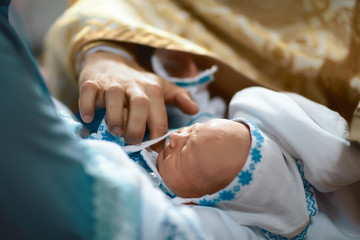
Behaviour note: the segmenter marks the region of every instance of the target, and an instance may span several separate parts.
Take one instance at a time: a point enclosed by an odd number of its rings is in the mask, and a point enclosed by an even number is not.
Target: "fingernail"
[[[113,127],[111,131],[113,135],[119,135],[123,132],[122,131],[120,127],[114,127],[114,129]]]
[[[91,120],[91,116],[88,114],[86,114],[82,116],[83,121],[89,123]]]

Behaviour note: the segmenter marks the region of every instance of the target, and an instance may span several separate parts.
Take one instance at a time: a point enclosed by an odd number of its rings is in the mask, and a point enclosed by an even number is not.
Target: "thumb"
[[[176,106],[183,112],[187,114],[191,114],[191,115],[195,114],[199,111],[199,107],[198,106],[192,99],[191,95],[189,91],[170,82],[166,81],[164,81],[164,98],[166,103]]]

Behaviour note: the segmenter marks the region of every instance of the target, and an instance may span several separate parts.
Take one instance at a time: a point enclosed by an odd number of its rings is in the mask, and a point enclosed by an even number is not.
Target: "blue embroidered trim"
[[[287,240],[289,239],[285,237],[280,235],[274,234],[270,232],[263,229],[260,229],[266,238],[273,240]],[[302,232],[298,235],[291,239],[292,240],[304,240],[305,238],[310,224],[308,224]]]
[[[273,234],[270,232],[263,229],[260,229],[266,238],[267,237],[268,239],[277,240],[287,240],[289,239],[280,235],[274,234]]]
[[[309,216],[315,216],[318,212],[318,208],[315,195],[315,192],[311,184],[306,180],[305,176],[302,162],[298,159],[295,159],[297,166],[303,182],[305,193],[305,194],[307,205]]]
[[[246,162],[247,162],[243,168],[237,176],[237,183],[235,179],[230,186],[214,195],[208,195],[201,198],[198,202],[199,205],[208,206],[213,206],[218,203],[222,201],[229,201],[233,200],[240,191],[245,187],[249,185],[253,179],[253,174],[260,162],[263,156],[262,153],[262,149],[264,141],[264,138],[261,133],[258,127],[253,124],[249,121],[244,119],[240,119],[249,126],[251,133],[252,138],[252,142],[250,151],[249,156]]]
[[[311,184],[306,180],[303,167],[301,160],[297,159],[295,159],[296,164],[304,185],[305,195],[307,206],[309,217],[315,216],[318,212],[318,208],[314,190]],[[273,234],[263,229],[260,229],[263,233],[268,239],[281,240],[283,239],[287,240],[287,238],[280,235]],[[308,230],[309,226],[309,223],[305,228],[300,234],[293,238],[291,239],[294,240],[304,240]]]
[[[201,77],[198,81],[190,82],[175,82],[175,84],[181,87],[188,87],[197,85],[208,82],[212,80],[212,75],[208,75]]]

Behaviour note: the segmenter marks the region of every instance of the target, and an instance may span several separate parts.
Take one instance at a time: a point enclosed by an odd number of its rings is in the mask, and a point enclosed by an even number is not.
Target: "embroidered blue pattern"
[[[287,238],[280,235],[277,235],[263,229],[261,229],[262,233],[269,239],[276,240],[288,240]]]
[[[214,206],[215,204],[215,202],[214,201],[210,201],[205,199],[201,199],[199,202],[200,205],[205,206]]]
[[[263,229],[260,229],[264,235],[265,236],[269,239],[274,240],[287,240],[289,239],[285,237],[280,235],[274,234],[270,232]],[[298,235],[291,239],[292,240],[304,240],[308,230],[309,226],[309,223],[302,232]]]
[[[115,141],[115,137],[112,136],[109,131],[105,130],[105,132],[101,133],[102,139],[102,140],[114,142]]]
[[[318,212],[318,208],[315,195],[315,192],[311,184],[306,180],[302,162],[298,159],[295,159],[298,169],[299,172],[301,176],[304,186],[305,193],[306,197],[307,207],[309,215],[310,216],[315,216]]]
[[[304,185],[305,195],[309,217],[315,216],[318,212],[318,208],[317,204],[314,190],[311,184],[306,180],[303,167],[301,160],[297,159],[295,159],[296,164]],[[280,240],[284,239],[286,240],[288,239],[280,235],[273,234],[263,229],[261,229],[261,230],[265,236],[269,239],[274,240]],[[304,230],[298,235],[295,237],[291,239],[293,240],[304,240],[308,230],[309,226],[309,223]]]
[[[244,171],[240,171],[242,172],[237,176],[239,178],[238,183],[241,183],[242,186],[247,185],[249,185],[252,180],[253,180],[252,175],[252,173],[248,170]]]
[[[220,192],[220,199],[225,201],[229,201],[235,199],[235,193],[231,192],[233,191],[229,191],[223,190],[225,191]]]
[[[264,142],[264,138],[259,131],[259,129],[257,128],[253,130],[252,131],[252,135],[257,139],[257,143],[261,143],[260,144],[258,147],[261,147],[262,142],[263,144]]]
[[[109,132],[108,127],[104,118],[100,124],[96,133],[91,133],[93,134],[89,135],[89,139],[95,140],[96,139],[108,141],[116,143],[121,146],[125,146],[127,145],[124,138],[122,137],[113,135]]]
[[[262,156],[259,149],[255,148],[253,148],[252,150],[251,148],[251,152],[250,154],[252,155],[252,159],[253,159],[255,163],[259,163],[262,157]]]

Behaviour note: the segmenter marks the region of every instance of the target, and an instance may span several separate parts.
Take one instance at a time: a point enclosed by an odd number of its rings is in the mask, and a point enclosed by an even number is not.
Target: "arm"
[[[84,149],[72,135],[64,130],[64,126],[57,117],[48,91],[36,66],[35,61],[2,14],[7,10],[2,1],[0,17],[0,49],[1,53],[0,76],[1,80],[0,85],[0,105],[2,133],[0,140],[0,187],[1,191],[0,218],[0,239],[23,239],[31,237],[39,239],[62,239],[70,237],[88,239],[91,233],[92,223],[92,182],[93,178],[85,173],[83,162],[86,157]]]
[[[146,25],[143,19],[132,10],[130,4],[125,1],[81,1],[75,5],[61,18],[57,22],[49,32],[48,39],[47,63],[53,78],[60,87],[53,87],[55,95],[77,112],[77,107],[73,100],[77,95],[75,90],[79,89],[79,110],[84,122],[92,122],[95,106],[107,107],[106,118],[113,134],[124,135],[128,143],[137,143],[142,140],[146,126],[150,131],[150,138],[155,138],[167,133],[167,120],[165,102],[176,105],[187,114],[193,114],[197,112],[197,107],[191,99],[187,91],[164,80],[142,68],[136,61],[130,61],[119,55],[101,51],[84,56],[89,50],[100,45],[110,45],[114,47],[123,48],[136,57],[138,39],[145,45],[150,45],[148,37],[142,35],[151,33],[142,28]],[[165,41],[167,46],[181,46],[179,38],[174,37],[178,40]],[[152,33],[154,42],[159,42],[166,38]],[[61,45],[61,49],[56,48],[55,42]],[[74,96],[67,100],[61,96]],[[52,39],[60,39],[61,41],[52,41]]]

